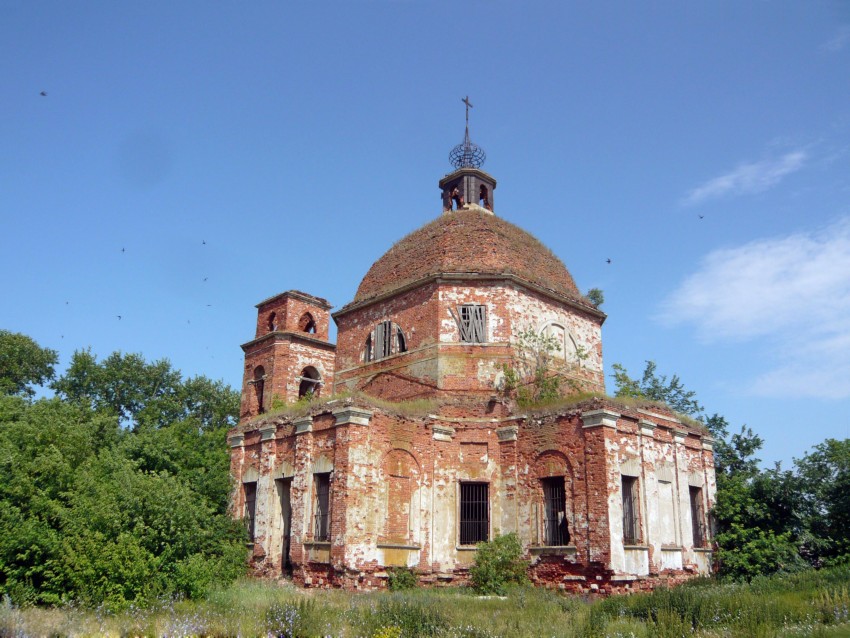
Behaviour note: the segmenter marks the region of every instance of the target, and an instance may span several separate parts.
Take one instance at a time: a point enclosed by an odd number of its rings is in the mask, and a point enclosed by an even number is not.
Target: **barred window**
[[[544,502],[544,544],[551,546],[563,546],[569,544],[570,537],[566,515],[566,499],[563,476],[542,479],[542,483]]]
[[[487,541],[489,537],[489,512],[488,483],[468,483],[460,483],[460,545],[473,545],[479,542]]]
[[[706,539],[704,509],[703,505],[702,492],[700,488],[691,486],[690,489],[690,500],[692,524],[693,536],[693,545],[695,548],[704,547]]]
[[[407,351],[406,341],[403,332],[399,326],[388,320],[377,324],[375,328],[368,336],[364,347],[363,360],[367,362],[381,359],[398,353],[402,353]]]
[[[638,490],[638,481],[637,477],[622,476],[623,523],[623,542],[627,545],[633,545],[640,543],[640,516]]]
[[[247,517],[249,541],[253,542],[255,538],[255,525],[256,503],[257,482],[247,482],[243,484],[245,500],[245,517]]]
[[[314,535],[314,541],[324,542],[330,540],[330,473],[318,473],[314,475],[315,501],[315,511],[314,516],[315,520]]]
[[[466,343],[484,343],[487,341],[486,324],[486,306],[482,305],[468,304],[463,304],[458,309],[458,317],[456,317],[460,334],[460,341]]]

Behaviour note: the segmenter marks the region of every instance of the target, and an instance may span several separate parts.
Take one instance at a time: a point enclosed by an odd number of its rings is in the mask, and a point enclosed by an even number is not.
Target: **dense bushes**
[[[185,381],[165,361],[147,365],[136,355],[116,354],[100,365],[90,353],[77,353],[67,374],[54,383],[61,396],[31,401],[19,387],[17,394],[0,395],[0,595],[7,595],[16,604],[55,604],[73,600],[93,605],[104,603],[114,607],[170,595],[201,596],[213,582],[229,582],[245,570],[244,528],[227,517],[229,458],[224,438],[236,415],[238,396],[230,389],[202,378]]]
[[[522,546],[516,533],[510,533],[505,535],[497,536],[491,541],[478,543],[474,564],[470,569],[470,576],[473,586],[479,593],[503,595],[506,591],[509,584],[523,584],[528,582],[527,570],[529,565],[522,559]]]

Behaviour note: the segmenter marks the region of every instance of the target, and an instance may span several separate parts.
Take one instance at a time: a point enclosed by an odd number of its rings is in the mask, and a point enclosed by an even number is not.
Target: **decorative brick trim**
[[[335,426],[348,424],[359,425],[369,425],[373,412],[366,409],[348,406],[334,410],[332,413],[335,418]]]
[[[433,439],[438,441],[451,442],[456,432],[456,431],[453,427],[436,424],[432,424]]]
[[[702,439],[702,449],[709,451],[713,451],[714,440],[712,437],[704,436]]]
[[[258,428],[261,435],[261,441],[263,442],[271,440],[274,440],[277,429],[277,426],[274,424],[268,424]]]
[[[581,417],[584,429],[588,429],[601,426],[616,429],[616,423],[622,414],[605,409],[601,409],[583,413]]]
[[[514,425],[510,426],[506,426],[498,428],[496,430],[499,442],[516,441],[518,436],[518,426]]]
[[[645,419],[640,419],[638,422],[639,429],[641,435],[649,437],[654,437],[654,432],[658,425],[653,422]]]
[[[685,441],[687,436],[687,432],[679,430],[674,430],[672,432],[675,443],[679,444],[683,444]]]
[[[244,440],[245,436],[244,433],[238,433],[228,437],[228,442],[231,448],[244,447]]]
[[[293,421],[295,428],[295,434],[301,434],[307,432],[312,432],[312,425],[313,421],[312,416],[307,416]]]
[[[675,423],[682,423],[679,419],[672,415],[666,415],[658,413],[643,409],[637,409],[637,413],[651,417],[658,420],[667,421]]]

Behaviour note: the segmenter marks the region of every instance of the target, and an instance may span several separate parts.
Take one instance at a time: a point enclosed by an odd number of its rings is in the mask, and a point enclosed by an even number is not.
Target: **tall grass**
[[[327,636],[350,638],[405,638],[417,636],[441,638],[593,638],[766,637],[814,636],[828,638],[850,635],[850,570],[846,567],[757,579],[751,584],[731,584],[702,579],[674,589],[594,600],[528,587],[514,587],[503,597],[477,597],[467,589],[416,589],[411,591],[355,594],[345,592],[300,590],[288,584],[248,580],[214,591],[201,601],[166,600],[147,608],[132,608],[120,613],[72,607],[49,609],[18,609],[7,601],[0,603],[0,636],[278,636],[288,638]]]

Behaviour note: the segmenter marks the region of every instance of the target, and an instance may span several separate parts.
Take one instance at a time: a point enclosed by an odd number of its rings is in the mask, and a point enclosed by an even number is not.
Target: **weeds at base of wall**
[[[408,568],[400,567],[395,567],[387,569],[388,577],[388,589],[391,591],[403,591],[415,588],[418,584],[418,579],[414,571]]]

